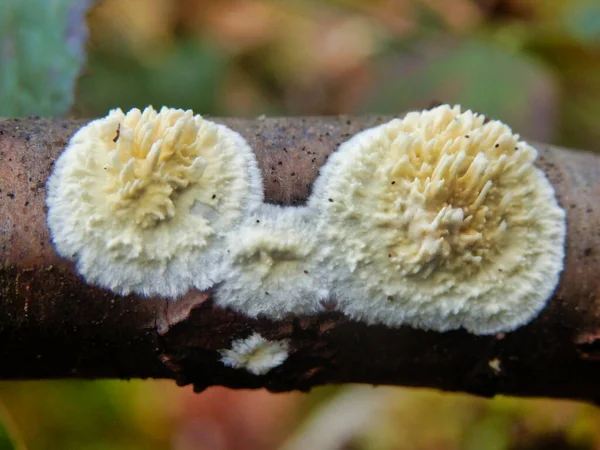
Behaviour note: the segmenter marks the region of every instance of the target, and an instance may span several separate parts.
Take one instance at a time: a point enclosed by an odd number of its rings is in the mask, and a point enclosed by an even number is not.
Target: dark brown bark
[[[121,298],[107,291],[86,285],[71,263],[56,256],[51,246],[45,220],[45,183],[53,163],[71,135],[84,121],[0,118],[0,378],[13,379],[66,377],[173,378],[180,384],[193,383],[198,390],[216,384],[234,387],[266,387],[272,391],[305,390],[319,384],[353,382],[434,387],[489,396],[499,393],[528,396],[566,397],[600,401],[600,194],[600,156],[541,145],[539,165],[547,173],[569,215],[566,266],[554,298],[536,320],[514,332],[492,336],[476,336],[463,331],[435,333],[405,327],[396,329],[353,322],[334,312],[312,317],[297,317],[278,322],[262,319],[256,320],[213,306],[209,293],[191,292],[177,302],[131,296]],[[385,117],[340,117],[249,120],[224,119],[220,121],[241,133],[255,149],[264,176],[267,201],[287,205],[303,204],[320,165],[338,145],[360,130],[390,119]],[[256,330],[269,339],[290,338],[293,352],[285,363],[262,377],[222,366],[217,349],[228,348],[232,339],[248,336]]]

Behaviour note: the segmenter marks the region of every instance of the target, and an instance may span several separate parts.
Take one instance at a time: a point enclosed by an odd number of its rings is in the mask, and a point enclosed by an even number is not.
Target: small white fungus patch
[[[222,357],[220,361],[226,366],[238,369],[244,369],[255,375],[263,375],[267,373],[272,369],[282,364],[287,358],[289,354],[289,340],[270,341],[264,338],[257,332],[246,338],[234,340],[231,345],[231,349],[224,349],[219,351]]]
[[[557,285],[564,258],[565,214],[558,204],[552,187],[541,170],[533,166],[538,152],[513,133],[509,127],[498,121],[485,122],[484,116],[444,105],[429,111],[410,113],[406,117],[360,133],[342,145],[323,167],[309,204],[319,215],[320,238],[327,258],[321,272],[329,274],[333,291],[341,309],[352,317],[372,323],[382,323],[392,326],[407,324],[417,327],[442,331],[463,327],[477,335],[511,330],[531,320],[543,307]]]
[[[317,237],[314,231],[316,227],[314,219],[306,208],[289,207],[285,208],[273,205],[265,204],[254,213],[249,215],[239,229],[229,235],[227,242],[227,254],[226,277],[215,293],[215,304],[224,307],[228,307],[253,317],[261,314],[278,320],[290,314],[314,314],[322,308],[320,300],[327,297],[328,290],[317,284],[315,274],[316,269]]]
[[[206,120],[190,111],[162,108],[159,113],[149,106],[143,112],[135,108],[125,114],[119,109],[111,111],[107,117],[91,122],[76,133],[56,162],[54,171],[48,182],[48,222],[54,244],[59,255],[76,260],[77,270],[89,281],[122,294],[136,293],[148,296],[177,297],[193,287],[205,289],[221,279],[223,235],[241,221],[242,217],[262,202],[262,182],[254,154],[242,137],[226,127]]]

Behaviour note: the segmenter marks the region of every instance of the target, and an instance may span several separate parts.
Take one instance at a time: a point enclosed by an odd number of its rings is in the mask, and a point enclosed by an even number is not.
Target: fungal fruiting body
[[[262,183],[253,152],[242,137],[226,127],[208,121],[190,111],[162,108],[159,113],[149,106],[142,112],[135,108],[125,114],[119,109],[111,111],[107,117],[91,122],[76,133],[56,162],[54,171],[48,182],[48,223],[56,250],[62,256],[75,259],[78,271],[91,283],[100,285],[121,294],[136,293],[148,296],[176,297],[193,287],[204,289],[219,281],[221,273],[224,233],[236,226],[243,216],[262,202]]]
[[[320,286],[313,275],[316,269],[317,240],[314,221],[306,208],[291,207],[285,208],[274,205],[264,204],[253,213],[246,217],[242,225],[227,240],[226,277],[215,293],[215,303],[220,306],[226,306],[250,316],[255,317],[261,314],[270,318],[279,319],[291,314],[313,314],[321,309],[319,301],[329,295],[325,286]]]
[[[289,352],[289,340],[285,339],[282,340],[270,341],[264,338],[258,333],[254,333],[247,338],[234,340],[231,345],[231,349],[223,349],[218,352],[222,355],[220,361],[226,366],[238,369],[243,369],[255,375],[263,375],[267,373],[272,369],[284,363],[288,356]]]
[[[552,187],[542,171],[533,165],[537,152],[499,121],[485,121],[484,116],[445,105],[428,111],[410,113],[402,120],[398,119],[355,135],[330,157],[316,182],[310,206],[319,212],[321,237],[327,248],[323,271],[329,274],[337,304],[349,316],[372,323],[382,323],[392,326],[407,324],[421,328],[444,331],[463,327],[472,333],[485,334],[511,330],[529,321],[543,308],[556,286],[563,266],[565,231],[565,214],[558,204]]]

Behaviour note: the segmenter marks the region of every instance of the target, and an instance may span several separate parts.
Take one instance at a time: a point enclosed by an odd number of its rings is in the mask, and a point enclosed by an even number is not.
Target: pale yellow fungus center
[[[513,202],[514,197],[528,196],[527,183],[521,184],[524,175],[531,171],[536,150],[518,143],[518,137],[500,122],[483,123],[485,118],[469,112],[457,115],[449,109],[433,122],[409,115],[398,127],[391,127],[380,146],[389,146],[384,163],[380,165],[375,176],[381,206],[374,218],[377,227],[395,229],[394,239],[388,242],[388,258],[403,275],[428,276],[435,270],[442,268],[452,270],[456,268],[467,276],[502,248],[506,234],[511,227],[523,226],[528,219],[528,211],[519,211],[528,203],[521,201]]]
[[[120,220],[134,223],[143,229],[155,226],[157,222],[172,219],[176,212],[174,201],[181,191],[197,183],[201,179],[207,163],[200,153],[216,137],[216,133],[199,133],[204,121],[190,111],[164,109],[159,113],[149,108],[142,113],[138,110],[132,110],[127,114],[122,122],[117,125],[105,168],[109,178],[104,190],[116,217]]]

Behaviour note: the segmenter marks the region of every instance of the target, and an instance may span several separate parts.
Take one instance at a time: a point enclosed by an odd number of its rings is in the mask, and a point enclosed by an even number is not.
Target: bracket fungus
[[[267,373],[272,369],[284,363],[289,354],[289,340],[285,339],[284,340],[270,341],[264,338],[258,333],[255,332],[247,338],[234,340],[231,345],[231,349],[224,349],[219,351],[222,357],[220,361],[226,366],[238,369],[244,369],[255,375],[263,375]]]
[[[48,183],[48,222],[55,248],[60,255],[75,260],[78,271],[88,282],[108,288],[120,294],[136,293],[148,296],[177,297],[193,287],[204,290],[220,280],[221,274],[224,233],[238,224],[245,215],[262,202],[263,191],[260,173],[252,150],[240,135],[222,125],[218,125],[188,111],[163,107],[158,114],[151,106],[142,111],[134,108],[125,115],[120,109],[112,110],[107,117],[93,121],[78,131],[58,159]]]
[[[319,215],[320,240],[326,244],[323,272],[329,274],[334,297],[343,313],[357,319],[396,327],[403,324],[440,331],[462,328],[479,335],[511,330],[530,321],[544,306],[556,287],[563,264],[566,226],[565,213],[558,204],[552,187],[542,171],[533,165],[538,152],[512,132],[509,127],[498,121],[486,121],[484,116],[444,105],[427,111],[410,113],[404,117],[359,133],[343,144],[322,169],[309,204]]]
[[[215,293],[215,303],[220,306],[228,307],[252,317],[262,314],[270,318],[279,319],[291,314],[313,314],[322,309],[319,300],[328,297],[328,290],[318,285],[315,279],[317,244],[314,221],[306,208],[290,207],[263,204],[257,211],[247,217],[236,233],[230,235],[227,245],[227,262],[226,277]]]

